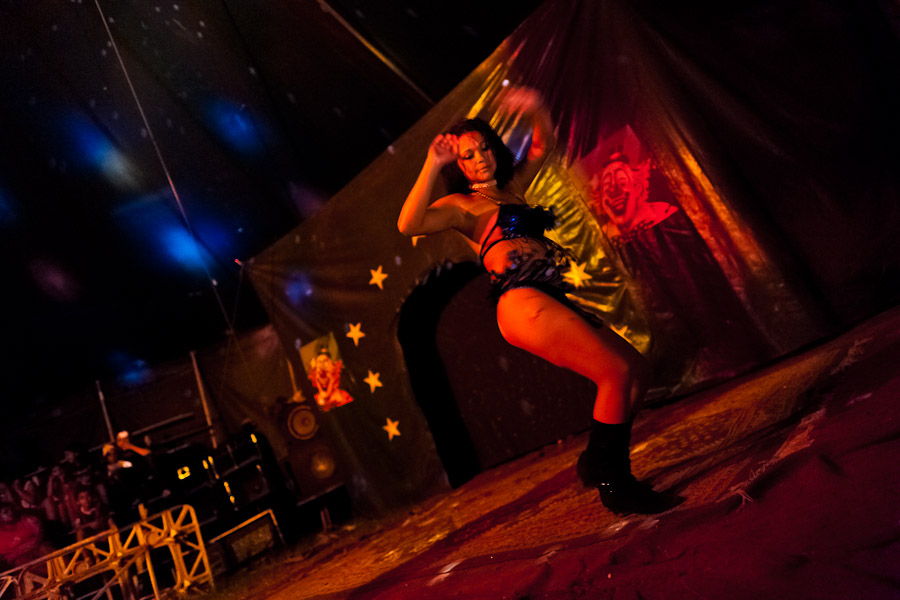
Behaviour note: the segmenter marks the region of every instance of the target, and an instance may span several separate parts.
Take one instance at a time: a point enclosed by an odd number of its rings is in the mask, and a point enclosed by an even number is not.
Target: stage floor
[[[635,426],[632,458],[637,476],[651,478],[657,489],[672,489],[686,499],[680,506],[662,515],[618,518],[604,509],[593,490],[582,489],[572,466],[587,440],[586,433],[486,472],[458,489],[378,522],[362,521],[314,547],[293,548],[219,584],[215,598],[295,600],[314,598],[420,599],[719,598],[900,598],[900,309],[894,309],[857,326],[848,333],[727,384],[642,412]]]

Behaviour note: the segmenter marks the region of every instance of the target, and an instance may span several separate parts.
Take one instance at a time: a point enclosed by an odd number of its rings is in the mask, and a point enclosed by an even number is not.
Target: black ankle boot
[[[608,424],[595,421],[590,436],[588,445],[579,458],[577,464],[577,473],[584,485],[597,488],[602,502],[608,509],[619,515],[632,513],[651,514],[662,512],[677,505],[680,499],[655,492],[650,485],[639,481],[632,475],[629,454],[632,423]]]

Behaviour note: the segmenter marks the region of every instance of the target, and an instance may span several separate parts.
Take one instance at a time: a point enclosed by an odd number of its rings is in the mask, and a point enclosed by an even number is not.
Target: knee
[[[609,370],[613,378],[626,389],[635,383],[639,376],[635,368],[635,365],[628,361],[624,360],[617,360],[610,366]]]
[[[635,385],[644,389],[648,388],[650,384],[652,376],[652,370],[649,361],[642,355],[638,355],[637,359],[633,361],[629,368],[631,377]]]
[[[599,378],[604,379],[615,388],[626,390],[646,390],[649,386],[651,372],[649,365],[643,357],[639,360],[634,360],[629,357],[617,356],[604,362],[600,370]]]

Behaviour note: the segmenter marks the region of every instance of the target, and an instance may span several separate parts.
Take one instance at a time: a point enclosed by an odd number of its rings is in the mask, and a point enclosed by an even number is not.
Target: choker
[[[479,183],[470,183],[469,186],[472,190],[478,189],[482,189],[498,185],[496,179],[485,182]]]

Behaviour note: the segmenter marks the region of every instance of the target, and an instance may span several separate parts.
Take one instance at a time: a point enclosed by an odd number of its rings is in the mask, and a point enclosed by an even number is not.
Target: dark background
[[[149,367],[223,340],[230,330],[246,330],[268,321],[239,263],[261,251],[309,216],[470,72],[540,3],[533,0],[502,9],[492,3],[404,1],[198,2],[155,3],[101,0],[26,2],[4,0],[0,5],[0,78],[4,91],[0,99],[0,252],[7,259],[0,310],[0,413],[19,413],[50,404],[61,394],[90,387],[96,378],[139,382]]]

